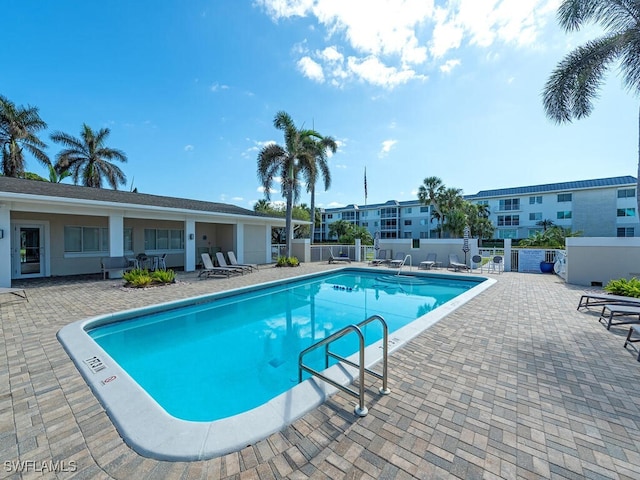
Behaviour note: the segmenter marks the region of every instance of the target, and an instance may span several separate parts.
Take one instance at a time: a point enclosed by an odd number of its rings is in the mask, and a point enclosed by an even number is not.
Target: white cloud
[[[380,151],[379,153],[379,157],[383,157],[386,156],[397,143],[397,140],[390,139],[382,142],[382,146]]]
[[[229,86],[225,85],[221,85],[221,84],[216,83],[212,85],[211,85],[210,89],[212,92],[216,92],[221,90],[225,90],[229,89]]]
[[[326,208],[340,208],[345,206],[347,205],[342,203],[336,202],[329,202],[331,203],[327,204]]]
[[[441,72],[447,74],[451,73],[453,69],[461,64],[461,61],[458,59],[451,59],[453,60],[448,60],[443,64],[439,67]]]
[[[389,88],[408,82],[409,80],[418,78],[427,79],[422,75],[417,75],[416,72],[410,69],[400,70],[394,67],[389,67],[380,62],[378,58],[371,56],[363,60],[353,57],[349,57],[347,62],[349,70],[354,73],[357,77],[371,84]]]
[[[322,66],[316,62],[308,56],[305,56],[300,59],[297,64],[298,65],[298,69],[302,72],[304,76],[319,83],[323,83],[325,79]]]
[[[184,147],[184,151],[189,152],[194,150],[194,146],[189,144]]]
[[[262,7],[275,22],[283,18],[308,17],[324,28],[326,44],[316,50],[308,45],[307,38],[297,45],[301,49],[295,53],[299,70],[311,80],[327,82],[339,88],[349,81],[361,81],[390,89],[407,82],[428,79],[429,69],[436,67],[449,74],[457,64],[448,57],[467,45],[483,48],[495,47],[498,43],[538,49],[542,29],[553,19],[560,0],[434,0],[256,0],[256,4]],[[443,61],[436,64],[437,58]]]

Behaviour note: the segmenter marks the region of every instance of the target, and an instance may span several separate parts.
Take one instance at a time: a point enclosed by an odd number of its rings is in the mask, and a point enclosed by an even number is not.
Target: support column
[[[10,221],[10,209],[5,205],[0,204],[0,230],[2,233],[0,240],[0,287],[11,288],[11,271],[12,267],[11,244],[12,231]],[[19,239],[15,239],[15,242],[19,244]]]
[[[266,250],[265,259],[265,263],[269,264],[273,262],[271,255],[271,237],[272,225],[268,223],[265,227],[265,252]]]
[[[512,244],[512,240],[510,239],[505,239],[504,242],[504,257],[503,261],[504,261],[503,267],[505,272],[510,272],[511,270],[511,258]]]
[[[196,242],[195,237],[196,231],[195,220],[191,219],[186,219],[184,223],[185,241],[185,249],[184,266],[185,272],[191,272],[195,271],[196,263]]]
[[[244,238],[244,223],[237,223],[236,228],[235,251],[238,263],[244,263],[245,254],[244,249],[245,251]]]
[[[124,216],[121,214],[109,214],[109,255],[114,257],[123,256],[124,254]]]
[[[108,218],[109,224],[109,255],[112,257],[120,257],[124,256],[124,216],[121,214],[110,214]],[[123,270],[114,271],[109,271],[109,278],[121,278],[123,274]]]

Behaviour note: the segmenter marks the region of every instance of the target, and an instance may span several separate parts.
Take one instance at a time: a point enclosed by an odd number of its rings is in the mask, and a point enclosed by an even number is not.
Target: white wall
[[[590,237],[572,237],[566,239],[567,261],[566,269],[567,273],[567,283],[588,286],[606,285],[611,279],[623,278],[640,277],[640,238]]]

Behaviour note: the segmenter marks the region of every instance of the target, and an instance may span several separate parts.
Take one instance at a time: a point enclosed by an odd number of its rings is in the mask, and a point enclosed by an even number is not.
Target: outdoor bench
[[[126,270],[130,268],[130,262],[128,258],[123,256],[117,256],[115,257],[103,257],[101,260],[101,270],[103,275],[103,279],[106,279],[106,275],[109,273],[119,271]]]

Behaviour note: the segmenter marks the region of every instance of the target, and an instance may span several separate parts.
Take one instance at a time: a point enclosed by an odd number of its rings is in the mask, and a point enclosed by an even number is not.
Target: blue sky
[[[366,166],[369,204],[392,200],[413,200],[424,177],[435,176],[469,194],[488,189],[636,174],[638,143],[638,100],[623,88],[617,69],[611,71],[591,117],[565,125],[556,125],[545,117],[540,95],[549,74],[567,52],[600,33],[596,27],[568,35],[558,27],[555,15],[559,0],[341,0],[155,0],[94,2],[21,0],[4,4],[0,39],[5,53],[0,72],[0,93],[18,105],[36,106],[49,128],[42,138],[53,161],[60,148],[48,138],[54,130],[79,136],[82,124],[111,130],[107,145],[125,151],[129,161],[121,166],[128,178],[127,191],[133,184],[140,192],[229,203],[250,208],[263,196],[255,171],[258,150],[269,141],[283,143],[282,133],[273,127],[273,118],[280,109],[288,112],[299,126],[311,127],[338,140],[339,151],[329,159],[333,181],[330,190],[317,189],[317,205],[328,207],[364,202],[363,174]],[[45,170],[33,157],[27,157],[27,170],[46,176]],[[282,200],[280,191],[272,193],[272,200]]]

